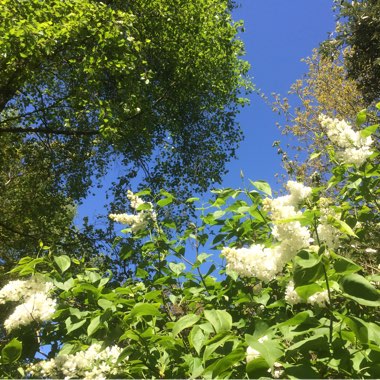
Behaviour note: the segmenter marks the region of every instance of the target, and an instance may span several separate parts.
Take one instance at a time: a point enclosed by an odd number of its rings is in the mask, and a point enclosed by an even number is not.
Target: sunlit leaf
[[[13,338],[9,343],[4,346],[1,352],[1,359],[3,363],[8,364],[13,363],[19,359],[22,353],[22,342],[20,342],[17,338]]]

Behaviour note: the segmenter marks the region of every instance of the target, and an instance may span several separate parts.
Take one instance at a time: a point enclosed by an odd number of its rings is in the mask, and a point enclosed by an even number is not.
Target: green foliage
[[[289,211],[288,198],[272,198],[269,185],[262,181],[252,182],[254,189],[222,189],[213,191],[214,195],[209,204],[198,204],[199,217],[184,230],[167,211],[176,197],[167,192],[160,192],[149,206],[134,196],[133,201],[137,203],[135,216],[151,214],[143,228],[133,228],[134,218],[124,240],[120,239],[115,243],[123,245],[125,258],[120,258],[120,267],[124,266],[124,277],[90,266],[86,260],[55,254],[44,247],[38,258],[23,257],[10,273],[21,279],[35,278],[53,283],[49,296],[58,302],[54,312],[45,320],[37,316],[27,325],[21,324],[10,331],[4,331],[1,347],[2,365],[0,375],[5,378],[20,377],[77,377],[81,367],[94,374],[120,378],[356,378],[367,379],[379,377],[380,342],[378,268],[370,272],[347,257],[357,246],[364,252],[375,248],[367,245],[365,228],[379,222],[379,167],[375,159],[378,153],[374,151],[362,165],[333,162],[332,175],[327,185],[313,188],[300,204],[296,216],[276,220],[268,204],[279,203]],[[240,268],[227,253],[233,251],[236,259],[259,247],[274,255],[282,243],[278,232],[280,227],[310,232],[313,240],[286,260],[270,279],[260,280],[262,274],[250,275],[251,262]],[[5,320],[15,312],[14,305],[27,301],[27,290],[18,300],[6,301],[7,292],[3,289],[0,294],[7,306]],[[94,358],[80,361],[95,346],[107,355],[100,365]],[[48,352],[50,362],[48,372],[42,373],[35,355]],[[333,232],[333,238],[324,240],[322,225]],[[111,350],[119,346],[118,357],[112,362]],[[216,259],[209,252],[221,252],[223,261]],[[264,266],[261,261],[252,262],[254,270]],[[332,159],[336,156],[330,147],[326,147]],[[143,197],[150,193],[144,192],[136,197]]]
[[[113,207],[117,209],[124,202],[125,190],[138,174],[156,191],[163,187],[175,192],[183,199],[195,191],[204,191],[225,173],[225,164],[234,154],[242,135],[234,119],[245,100],[241,98],[251,85],[247,79],[248,64],[239,58],[243,53],[243,44],[236,36],[241,24],[231,19],[232,2],[227,0],[198,0],[190,2],[185,0],[120,1],[72,0],[24,1],[8,0],[1,2],[0,9],[3,21],[0,27],[0,145],[0,201],[3,218],[0,225],[1,259],[8,265],[36,246],[39,239],[61,252],[68,249],[81,256],[91,256],[99,247],[89,227],[83,235],[71,226],[76,204],[82,200],[116,161],[123,168],[121,178],[114,178],[112,192],[116,199]]]
[[[20,358],[22,350],[22,345],[20,341],[19,341],[15,338],[13,338],[10,342],[3,347],[1,353],[1,357],[2,363],[7,364],[9,364],[15,362]]]
[[[345,64],[347,68],[349,76],[357,82],[368,104],[374,101],[378,101],[380,96],[380,65],[379,61],[380,57],[380,37],[379,33],[380,21],[380,6],[377,0],[345,1],[335,1],[338,12],[338,18],[340,22],[337,27],[335,39],[326,42],[323,46],[324,51],[330,51],[346,47],[350,48],[346,50],[345,59]]]

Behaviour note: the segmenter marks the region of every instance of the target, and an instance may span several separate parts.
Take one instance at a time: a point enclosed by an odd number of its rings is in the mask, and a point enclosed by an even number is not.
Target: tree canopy
[[[335,1],[338,13],[338,22],[335,35],[324,46],[324,50],[333,53],[342,48],[347,48],[345,56],[345,64],[347,68],[349,76],[357,82],[367,103],[374,101],[379,100],[380,95],[380,3],[376,0],[362,0],[350,1],[344,0],[342,1]]]
[[[203,204],[192,197],[202,211],[184,231],[170,215],[163,223],[157,215],[168,210],[176,195],[161,191],[152,202],[146,200],[147,190],[138,194],[128,192],[128,201],[135,213],[109,215],[125,225],[119,244],[128,245],[130,240],[140,241],[140,249],[131,251],[130,255],[140,259],[125,277],[115,276],[115,272],[92,266],[88,261],[42,248],[38,258],[24,256],[10,272],[13,277],[0,287],[0,373],[2,378],[82,378],[87,380],[109,378],[198,379],[256,379],[260,378],[289,379],[329,378],[372,379],[380,377],[379,357],[380,327],[378,323],[380,302],[378,261],[364,268],[346,256],[353,250],[365,254],[379,250],[366,239],[366,230],[379,221],[379,165],[374,160],[379,153],[374,145],[373,135],[379,125],[375,124],[356,132],[346,121],[325,116],[320,120],[331,140],[325,151],[332,163],[330,180],[321,186],[309,187],[300,182],[288,180],[284,196],[274,196],[269,183],[253,180],[247,189],[214,189],[211,201]],[[166,235],[165,229],[168,224],[176,237]],[[223,261],[213,258],[213,254],[223,256]]]
[[[380,378],[379,271],[380,173],[378,141],[380,102],[367,110],[355,80],[347,80],[345,68],[338,60],[327,60],[316,53],[307,61],[310,72],[291,89],[302,101],[293,114],[287,99],[277,99],[277,109],[284,111],[290,124],[284,130],[297,138],[304,157],[284,160],[289,177],[280,195],[265,180],[251,181],[242,189],[214,188],[209,200],[201,200],[196,192],[203,189],[223,171],[224,159],[228,158],[241,137],[233,120],[238,110],[240,88],[245,82],[245,66],[239,59],[240,44],[236,39],[236,26],[230,20],[231,1],[138,0],[129,2],[64,1],[6,1],[2,1],[7,28],[4,60],[3,107],[0,111],[0,202],[2,215],[0,222],[0,378],[59,378],[72,379],[139,378],[166,379],[348,378],[369,379]],[[126,171],[114,189],[125,198],[112,206],[108,218],[125,226],[110,247],[118,251],[115,259],[94,246],[94,227],[85,223],[84,234],[71,225],[77,204],[109,168],[113,159],[120,160]],[[151,182],[154,190],[123,191],[141,166],[146,175],[142,187]],[[195,211],[184,225],[171,206],[185,208],[192,204]],[[308,173],[321,167],[321,178],[317,180]],[[171,191],[154,189],[166,185]]]
[[[118,161],[124,169],[115,189],[124,196],[131,179],[141,173],[147,184],[155,189],[163,187],[187,194],[192,190],[203,191],[214,181],[218,182],[225,171],[225,163],[233,156],[242,136],[235,118],[242,103],[241,92],[249,87],[246,76],[248,65],[239,58],[244,49],[236,34],[240,25],[231,20],[232,1],[223,0],[198,0],[189,2],[184,0],[120,1],[73,0],[65,1],[26,1],[7,0],[1,2],[0,51],[0,144],[3,156],[1,194],[2,214],[7,215],[0,232],[31,229],[26,220],[40,222],[32,228],[40,231],[40,239],[50,235],[52,227],[62,229],[62,215],[76,203],[84,198],[93,184],[107,171],[110,162]],[[35,198],[35,206],[21,207],[26,198]],[[46,215],[35,215],[44,208]],[[21,217],[12,220],[14,213]],[[48,223],[50,231],[44,235]]]

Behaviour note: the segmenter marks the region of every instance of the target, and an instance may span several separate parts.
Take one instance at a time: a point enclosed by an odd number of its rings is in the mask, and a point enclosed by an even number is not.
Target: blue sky
[[[332,10],[332,0],[239,0],[241,5],[234,13],[234,20],[244,19],[245,32],[240,35],[245,44],[246,54],[245,58],[252,66],[250,74],[253,78],[255,86],[269,96],[273,92],[280,93],[285,96],[292,83],[301,77],[307,70],[307,66],[300,60],[311,54],[313,48],[323,41],[334,28],[334,16]],[[227,166],[229,171],[221,186],[238,188],[243,186],[240,174],[242,170],[246,179],[267,181],[274,187],[276,186],[275,173],[281,172],[281,161],[272,145],[273,141],[283,139],[275,124],[281,120],[259,96],[252,94],[251,99],[251,104],[243,109],[238,120],[243,130],[245,137],[237,153],[238,159],[231,162]],[[107,202],[105,195],[106,190],[114,179],[109,176],[104,179],[103,188],[96,191],[96,197],[89,197],[79,209],[79,218],[89,216],[91,221],[98,214],[102,215],[106,213],[104,206]],[[110,173],[117,175],[119,169],[117,163]]]
[[[250,74],[256,87],[260,89],[268,96],[273,92],[280,93],[285,97],[291,85],[307,71],[307,65],[300,60],[310,55],[312,50],[328,37],[328,33],[334,29],[334,15],[332,11],[332,0],[290,0],[286,1],[276,0],[240,0],[241,6],[235,13],[235,19],[244,19],[245,31],[241,37],[245,44],[247,54],[244,58],[252,65]],[[258,95],[252,93],[250,106],[243,109],[238,119],[244,132],[245,138],[238,151],[238,159],[228,164],[229,174],[225,176],[222,186],[228,187],[242,187],[240,172],[242,170],[246,179],[258,180],[262,179],[274,185],[276,181],[274,177],[275,173],[281,172],[281,160],[272,144],[274,140],[284,140],[274,123],[282,121],[278,115],[274,114],[271,110]]]

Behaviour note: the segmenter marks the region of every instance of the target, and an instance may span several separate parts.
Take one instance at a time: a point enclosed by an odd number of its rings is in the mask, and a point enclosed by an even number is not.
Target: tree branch
[[[95,130],[64,130],[52,129],[37,127],[36,128],[30,127],[22,128],[24,127],[11,127],[9,128],[0,128],[0,134],[3,133],[32,133],[53,134],[58,135],[81,136],[90,136],[99,135],[101,131]]]

